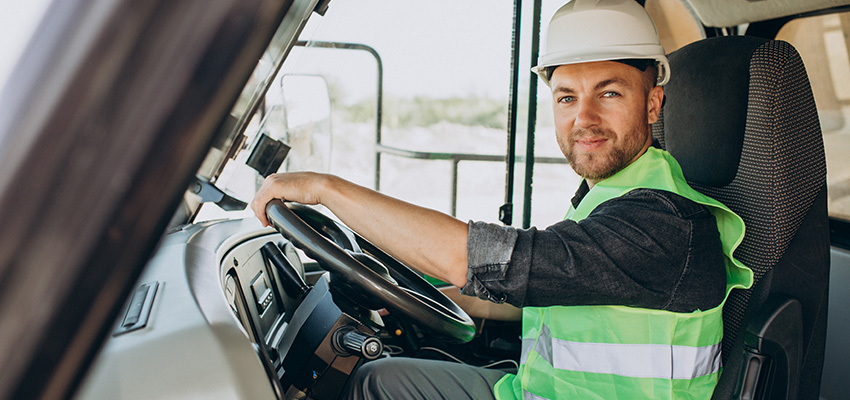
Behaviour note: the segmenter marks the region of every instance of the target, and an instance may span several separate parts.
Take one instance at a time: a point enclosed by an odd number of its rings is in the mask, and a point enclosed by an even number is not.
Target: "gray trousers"
[[[366,363],[358,370],[350,382],[349,399],[450,399],[454,400],[467,399],[494,399],[493,386],[507,372],[445,361],[397,357],[395,358],[386,358]]]

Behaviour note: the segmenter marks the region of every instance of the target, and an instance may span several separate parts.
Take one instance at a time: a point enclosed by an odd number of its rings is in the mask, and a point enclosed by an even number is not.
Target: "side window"
[[[777,39],[788,41],[797,48],[805,64],[811,83],[823,132],[827,160],[829,201],[829,212],[831,217],[850,220],[850,160],[847,156],[850,151],[850,125],[847,120],[850,115],[850,60],[847,37],[850,33],[850,13],[841,13],[793,20],[784,26],[777,35]]]
[[[283,68],[283,73],[319,75],[326,81],[330,104],[330,133],[327,141],[309,143],[315,151],[321,150],[328,158],[326,171],[406,201],[452,214],[463,220],[469,219],[495,221],[504,198],[506,130],[513,8],[511,2],[482,0],[454,1],[421,1],[335,0],[318,23],[304,29],[309,35],[308,45],[294,49]],[[280,87],[285,97],[295,99],[301,94],[284,82]],[[309,165],[283,165],[289,171],[309,169]],[[288,139],[293,148],[304,148],[308,141],[305,134],[301,144]]]

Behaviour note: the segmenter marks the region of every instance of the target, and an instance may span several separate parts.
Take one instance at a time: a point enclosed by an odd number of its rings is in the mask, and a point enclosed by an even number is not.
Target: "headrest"
[[[699,41],[686,46],[668,55],[673,77],[665,88],[666,99],[663,111],[663,142],[665,147],[679,162],[687,179],[692,182],[708,186],[721,187],[730,183],[736,176],[741,155],[747,116],[750,75],[750,63],[754,50],[768,40],[761,38],[737,36],[713,38]]]

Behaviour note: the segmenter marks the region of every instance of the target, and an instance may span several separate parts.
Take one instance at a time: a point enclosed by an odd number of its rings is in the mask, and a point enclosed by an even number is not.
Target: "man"
[[[653,147],[650,124],[657,121],[670,71],[651,18],[632,0],[574,0],[558,10],[549,26],[547,50],[534,70],[552,90],[557,140],[573,169],[584,178],[565,220],[542,230],[522,230],[478,222],[465,223],[438,212],[407,204],[332,176],[309,173],[281,174],[268,177],[251,206],[263,224],[268,224],[263,209],[272,198],[327,206],[348,226],[411,267],[459,286],[464,294],[523,307],[523,347],[521,365],[516,375],[462,365],[427,360],[387,359],[365,364],[354,378],[351,396],[355,398],[619,398],[710,398],[720,370],[721,306],[732,287],[749,287],[753,273],[731,257],[743,234],[743,221],[724,206],[688,187],[675,160],[667,153]]]

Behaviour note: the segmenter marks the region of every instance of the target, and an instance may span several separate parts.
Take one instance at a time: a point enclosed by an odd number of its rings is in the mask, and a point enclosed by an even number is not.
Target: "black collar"
[[[590,189],[588,184],[586,180],[582,179],[580,185],[571,200],[573,208],[577,208],[582,200],[589,191]]]

